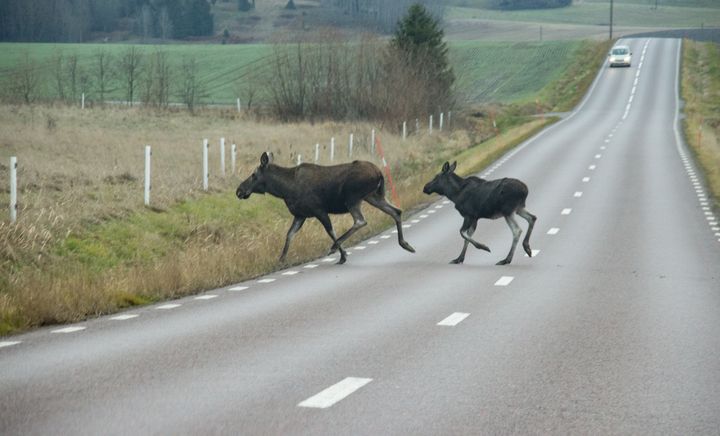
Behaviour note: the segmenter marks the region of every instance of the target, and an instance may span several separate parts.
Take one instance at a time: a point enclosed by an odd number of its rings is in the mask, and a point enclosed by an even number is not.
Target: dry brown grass
[[[720,207],[720,45],[712,43],[702,43],[686,40],[683,44],[682,79],[682,97],[686,103],[684,110],[686,117],[684,121],[685,136],[700,164],[714,198],[715,208]]]
[[[0,332],[37,325],[75,321],[128,306],[177,296],[246,279],[273,270],[291,217],[280,200],[258,195],[242,203],[233,197],[235,186],[256,166],[262,150],[274,151],[277,164],[294,165],[298,152],[306,162],[314,157],[315,142],[321,144],[321,163],[329,163],[329,140],[336,136],[335,162],[348,161],[348,135],[354,131],[354,158],[379,161],[369,154],[370,124],[331,123],[278,125],[244,118],[229,110],[207,110],[193,116],[185,112],[160,112],[123,108],[83,110],[68,107],[0,106],[0,163],[18,155],[20,208],[17,223],[0,222]],[[468,148],[472,142],[464,129],[430,136],[423,132],[404,141],[396,135],[377,129],[401,197],[399,206],[406,208],[428,200],[417,187],[433,174],[439,162]],[[290,262],[300,262],[322,254],[331,245],[320,224],[308,223],[291,247]],[[143,206],[144,144],[153,146],[153,190],[150,210]],[[208,195],[201,190],[202,138],[211,140],[211,191]],[[367,210],[370,225],[357,238],[364,237],[390,224],[384,215]],[[227,177],[219,177],[219,136],[226,137]],[[238,147],[237,174],[230,174],[230,145],[234,142]],[[336,217],[338,232],[351,226],[349,217]],[[5,210],[9,200],[6,187],[0,194],[0,202]],[[8,183],[8,165],[0,167],[0,179]]]

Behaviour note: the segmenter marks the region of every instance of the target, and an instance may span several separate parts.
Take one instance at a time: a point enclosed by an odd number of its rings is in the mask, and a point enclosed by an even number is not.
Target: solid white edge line
[[[455,326],[461,322],[471,314],[467,313],[455,312],[436,324],[436,325],[441,326]]]
[[[373,380],[370,378],[347,377],[341,381],[327,388],[315,395],[299,403],[297,407],[316,408],[326,409],[332,406],[367,384]]]

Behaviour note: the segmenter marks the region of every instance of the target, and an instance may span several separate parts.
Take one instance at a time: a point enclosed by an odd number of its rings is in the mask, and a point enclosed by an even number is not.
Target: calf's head
[[[436,193],[440,195],[447,195],[448,191],[452,185],[452,176],[458,163],[454,161],[452,165],[447,162],[445,162],[440,173],[435,176],[431,181],[426,184],[423,190],[424,194],[429,194]]]
[[[272,154],[268,154],[267,152],[263,152],[260,159],[260,164],[246,180],[239,185],[236,191],[236,196],[240,199],[248,199],[252,193],[259,193],[264,194],[267,190],[266,183],[268,182],[265,174],[268,166],[272,163]]]

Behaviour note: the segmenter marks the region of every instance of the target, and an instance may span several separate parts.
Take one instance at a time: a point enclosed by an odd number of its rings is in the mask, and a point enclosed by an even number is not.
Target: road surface
[[[475,237],[492,248],[492,254],[470,248],[464,265],[448,265],[461,249],[460,217],[444,199],[407,219],[406,239],[418,250],[414,255],[399,248],[390,230],[353,248],[347,265],[337,267],[325,259],[200,295],[63,327],[46,328],[0,341],[0,435],[63,434],[403,434],[424,435],[481,434],[717,434],[720,428],[720,238],[717,219],[709,207],[702,178],[677,133],[679,40],[666,39],[630,39],[635,61],[631,68],[603,69],[584,102],[568,117],[510,153],[483,174],[487,178],[518,177],[530,186],[527,208],[539,218],[531,242],[537,256],[527,259],[519,249],[511,266],[494,266],[508,251],[512,235],[503,220],[480,222]]]

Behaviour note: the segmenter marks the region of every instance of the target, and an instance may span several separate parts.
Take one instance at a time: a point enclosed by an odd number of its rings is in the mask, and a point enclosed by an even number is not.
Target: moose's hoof
[[[532,250],[531,250],[529,245],[525,246],[523,246],[525,252],[527,253],[528,257],[532,257]]]
[[[336,264],[337,265],[341,265],[346,263],[346,259],[347,260],[345,256],[342,256],[338,261]]]
[[[404,241],[402,241],[401,243],[400,241],[400,246],[406,250],[412,253],[415,253],[415,250],[411,245]]]
[[[464,258],[463,258],[457,257],[459,258],[454,259],[449,262],[449,264],[462,264],[464,262]]]
[[[504,259],[496,263],[496,265],[506,265],[511,263],[511,261],[507,259]]]

